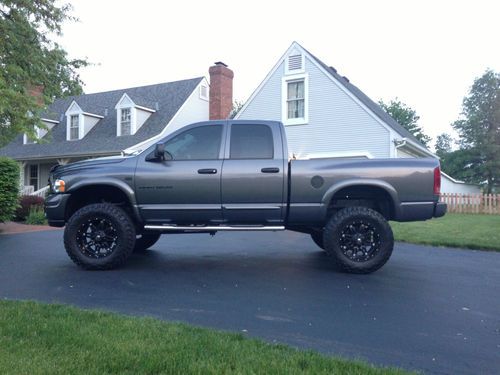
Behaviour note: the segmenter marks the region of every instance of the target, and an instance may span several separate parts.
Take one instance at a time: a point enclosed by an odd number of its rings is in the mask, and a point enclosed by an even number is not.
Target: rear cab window
[[[230,159],[273,159],[274,155],[274,142],[272,130],[269,126],[262,124],[231,124],[230,143]]]

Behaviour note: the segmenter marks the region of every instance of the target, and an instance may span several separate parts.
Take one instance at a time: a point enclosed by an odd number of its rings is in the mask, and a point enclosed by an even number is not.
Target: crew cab
[[[51,193],[45,202],[45,210],[50,226],[65,226],[64,241],[67,253],[75,263],[87,269],[110,269],[124,264],[133,251],[143,251],[152,246],[164,233],[215,233],[219,231],[271,231],[290,230],[310,234],[314,242],[321,248],[345,271],[359,273],[373,272],[385,264],[393,251],[393,235],[387,220],[402,221],[425,220],[445,215],[446,205],[439,202],[440,186],[440,169],[438,159],[321,159],[299,160],[289,158],[285,130],[281,122],[263,121],[220,120],[197,123],[182,128],[147,148],[120,156],[95,159],[54,167],[49,178]]]

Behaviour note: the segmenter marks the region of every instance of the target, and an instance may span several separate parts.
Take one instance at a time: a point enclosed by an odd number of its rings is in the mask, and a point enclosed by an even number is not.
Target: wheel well
[[[337,191],[333,196],[328,207],[327,217],[330,217],[332,214],[341,209],[347,207],[359,206],[371,208],[382,214],[388,221],[394,217],[394,203],[388,192],[382,188],[374,186],[361,186],[350,186]]]
[[[87,205],[95,203],[113,203],[125,209],[131,216],[133,219],[131,202],[129,200],[126,194],[119,188],[107,185],[93,185],[91,186],[83,187],[71,193],[65,212],[65,222],[79,209]]]

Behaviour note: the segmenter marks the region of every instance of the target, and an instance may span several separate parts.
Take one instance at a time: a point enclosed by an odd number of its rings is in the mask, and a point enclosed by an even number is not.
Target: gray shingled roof
[[[83,95],[59,99],[49,106],[43,118],[59,121],[44,138],[47,142],[39,144],[23,144],[23,135],[19,136],[8,145],[0,149],[0,155],[7,156],[17,159],[47,158],[52,157],[97,155],[117,153],[140,142],[159,134],[169,122],[204,77],[200,77],[192,79],[111,91]],[[134,135],[116,137],[116,105],[125,92],[137,105],[156,110]],[[105,116],[89,132],[82,140],[66,141],[66,120],[64,114],[74,99],[84,112]]]
[[[347,78],[337,73],[336,69],[327,65],[318,58],[302,47],[310,56],[340,83],[359,100],[378,117],[395,131],[402,136],[412,140],[423,147],[425,147],[414,135],[396,121],[376,103],[372,100],[357,87],[350,82]]]

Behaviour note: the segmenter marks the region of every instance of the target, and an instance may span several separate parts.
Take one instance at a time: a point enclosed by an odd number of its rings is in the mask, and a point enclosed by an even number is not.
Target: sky
[[[462,101],[476,78],[482,75],[487,68],[500,72],[500,1],[431,1],[353,0],[347,1],[317,0],[299,1],[185,0],[181,1],[125,0],[68,0],[73,6],[73,15],[79,18],[78,22],[65,24],[59,42],[68,52],[70,58],[86,57],[94,64],[81,71],[85,92],[89,93],[179,80],[208,75],[208,67],[217,61],[224,61],[234,72],[234,100],[245,101],[258,86],[292,42],[296,41],[327,64],[334,67],[375,101],[397,98],[417,111],[425,133],[434,138],[443,131],[454,134],[450,124],[459,118]]]

